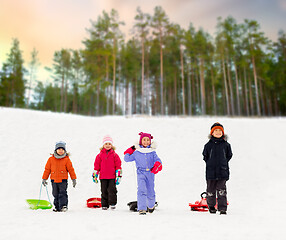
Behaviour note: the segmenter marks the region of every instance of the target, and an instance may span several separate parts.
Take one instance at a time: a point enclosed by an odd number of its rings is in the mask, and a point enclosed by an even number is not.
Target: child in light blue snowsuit
[[[140,135],[139,145],[133,146],[127,149],[124,153],[124,160],[127,162],[135,161],[137,169],[137,182],[138,186],[137,197],[137,208],[140,214],[145,215],[147,211],[151,213],[154,211],[156,199],[155,198],[154,182],[155,178],[155,174],[162,170],[162,163],[160,159],[155,152],[156,148],[154,143],[151,144],[151,139],[153,138],[150,134],[141,132]]]

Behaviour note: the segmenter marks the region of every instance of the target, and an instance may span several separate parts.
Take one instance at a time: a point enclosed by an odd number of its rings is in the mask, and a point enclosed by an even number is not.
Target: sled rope
[[[50,200],[49,193],[48,195],[48,190],[47,186],[45,186],[46,188],[47,196],[50,203],[52,205],[51,201]]]
[[[42,189],[42,185],[41,183],[39,196],[38,202],[36,206],[37,208],[38,206],[40,201]]]
[[[42,184],[41,184],[39,196],[38,202],[36,206],[37,208],[39,204],[41,199],[42,188]],[[52,205],[50,199],[48,192],[47,186],[45,186],[47,194],[48,199],[50,204]]]

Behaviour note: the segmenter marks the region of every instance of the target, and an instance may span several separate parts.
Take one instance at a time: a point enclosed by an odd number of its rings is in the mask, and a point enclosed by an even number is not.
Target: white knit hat
[[[104,146],[105,143],[111,143],[113,146],[113,138],[112,140],[111,136],[107,135],[105,136],[104,137],[102,142]]]

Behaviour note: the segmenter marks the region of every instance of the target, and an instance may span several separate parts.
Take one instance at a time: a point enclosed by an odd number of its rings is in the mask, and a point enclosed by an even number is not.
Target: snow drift
[[[200,117],[87,117],[55,113],[16,109],[0,108],[0,188],[1,192],[0,225],[2,239],[47,239],[64,237],[70,239],[182,239],[282,239],[286,232],[283,220],[286,212],[285,201],[286,166],[285,149],[286,118],[250,118]],[[201,192],[205,191],[205,167],[202,157],[203,146],[208,140],[209,128],[217,120],[223,124],[234,154],[230,162],[231,179],[227,182],[229,206],[227,216],[213,215],[207,213],[190,211],[188,203],[199,200]],[[38,198],[43,170],[49,156],[58,140],[65,140],[78,178],[78,184],[74,190],[69,179],[69,211],[65,213],[55,213],[50,210],[30,210],[25,202],[26,198]],[[140,131],[151,132],[158,145],[157,152],[163,163],[163,169],[155,179],[158,208],[153,214],[141,216],[128,210],[127,202],[136,200],[136,173],[134,163],[124,163],[123,152],[138,140]],[[118,188],[118,203],[116,211],[86,208],[87,198],[100,196],[100,185],[93,182],[91,177],[94,159],[99,150],[102,139],[105,134],[110,134],[115,142],[116,150],[123,162],[123,179]],[[50,181],[48,188],[52,200]],[[43,190],[42,198],[47,199]]]

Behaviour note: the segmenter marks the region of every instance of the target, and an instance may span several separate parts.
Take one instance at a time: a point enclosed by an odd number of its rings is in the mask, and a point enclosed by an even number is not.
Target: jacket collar
[[[63,155],[58,155],[56,151],[54,151],[54,154],[53,154],[56,159],[62,159],[66,157],[67,155],[66,151]]]
[[[114,150],[112,148],[109,150],[107,151],[104,147],[101,151],[101,153],[108,154],[108,153],[112,153]]]
[[[216,138],[212,136],[210,139],[210,141],[215,142],[225,142],[224,136],[223,136],[220,138]]]
[[[157,146],[155,142],[152,142],[151,145],[150,145],[146,148],[145,148],[141,145],[137,144],[139,143],[135,144],[136,151],[143,153],[150,153],[154,151],[155,151]]]

